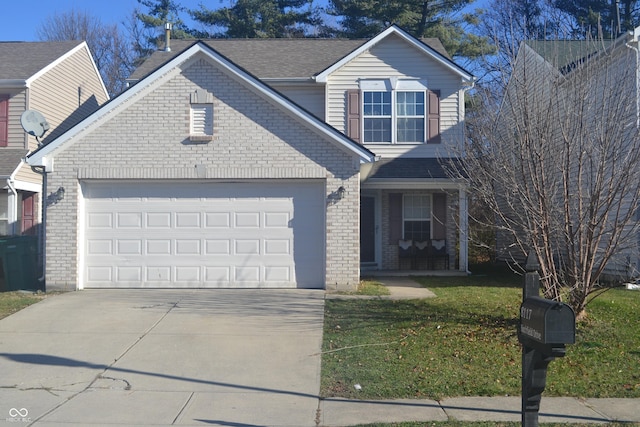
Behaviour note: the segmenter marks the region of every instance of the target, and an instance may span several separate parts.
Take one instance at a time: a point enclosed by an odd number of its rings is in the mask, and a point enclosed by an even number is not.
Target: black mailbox
[[[521,341],[533,342],[551,346],[575,343],[575,315],[573,309],[566,304],[538,297],[531,297],[524,300],[521,306],[520,313],[520,333]]]

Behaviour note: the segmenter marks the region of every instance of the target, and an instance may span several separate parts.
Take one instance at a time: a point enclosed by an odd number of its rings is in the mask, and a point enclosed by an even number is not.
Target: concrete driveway
[[[0,321],[0,424],[49,426],[66,425],[146,425],[293,426],[316,426],[319,391],[324,292],[307,290],[88,290],[54,296]]]

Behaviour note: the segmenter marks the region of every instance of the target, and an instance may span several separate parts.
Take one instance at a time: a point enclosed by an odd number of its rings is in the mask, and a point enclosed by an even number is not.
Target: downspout
[[[39,236],[38,237],[40,244],[38,249],[40,257],[42,261],[42,274],[40,278],[39,277],[37,282],[44,283],[46,275],[46,232],[47,204],[46,200],[47,188],[47,174],[44,166],[31,166],[32,171],[38,174],[42,175],[42,193],[41,202],[42,214],[41,223],[38,232]]]
[[[6,182],[9,189],[13,194],[14,198],[13,197],[14,202],[11,207],[11,218],[17,220],[17,206],[18,194],[15,188],[13,179],[10,175],[10,177],[6,178]],[[16,221],[11,222],[11,228],[10,232],[11,236],[16,235]]]
[[[459,199],[458,204],[460,223],[460,240],[460,246],[459,250],[460,260],[459,270],[464,272],[469,275],[470,274],[468,257],[469,255],[468,245],[469,233],[469,227],[468,214],[469,216],[467,185],[460,185],[458,192]],[[473,89],[475,85],[475,76],[468,84],[462,87],[463,105],[466,91]],[[466,130],[463,135],[463,139],[466,144]],[[461,119],[464,123],[465,117]]]

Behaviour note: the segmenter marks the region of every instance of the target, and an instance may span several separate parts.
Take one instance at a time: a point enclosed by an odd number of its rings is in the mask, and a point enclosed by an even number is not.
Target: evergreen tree
[[[193,19],[211,29],[211,31],[198,33],[200,37],[259,38],[298,37],[307,36],[309,27],[320,24],[318,16],[318,8],[314,7],[312,0],[235,0],[232,6],[211,10],[201,4],[200,9],[188,11]]]
[[[418,38],[429,37],[438,37],[449,53],[455,57],[475,58],[494,50],[489,43],[487,38],[469,33],[466,28],[478,24],[477,16],[470,14],[462,14],[463,9],[474,1],[472,0],[331,0],[327,9],[328,14],[338,17],[339,28],[334,28],[334,35],[351,38],[370,38],[386,28],[392,24],[396,24]]]
[[[164,27],[166,23],[172,23],[171,37],[176,39],[193,38],[192,32],[180,17],[187,10],[174,0],[138,0],[138,3],[147,8],[148,12],[144,13],[137,9],[135,15],[137,20],[143,28],[136,31],[129,31],[137,34],[136,39],[137,39],[136,48],[139,58],[144,59],[154,51],[163,45],[164,41]]]
[[[583,35],[587,32],[593,36],[600,36],[604,38],[615,38],[622,33],[631,30],[640,24],[640,9],[638,4],[638,0],[555,0],[555,6],[559,9],[571,15],[575,21],[575,34]]]

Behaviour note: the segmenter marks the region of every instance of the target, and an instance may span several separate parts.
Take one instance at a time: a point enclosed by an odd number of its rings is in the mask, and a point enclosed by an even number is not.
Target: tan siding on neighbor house
[[[41,185],[42,180],[40,175],[32,171],[30,166],[24,163],[20,165],[20,166],[15,176],[15,180],[28,183],[33,184]]]
[[[25,89],[21,91],[10,91],[2,92],[10,95],[9,104],[8,143],[7,148],[11,148],[16,149],[21,148],[25,148],[26,135],[21,126],[20,119],[21,114],[25,111],[26,105],[26,96],[27,90]]]
[[[383,157],[394,157],[404,153],[421,157],[432,157],[443,151],[445,146],[451,144],[459,144],[463,139],[463,109],[460,100],[462,96],[461,77],[408,44],[397,36],[393,35],[383,40],[375,46],[329,76],[327,86],[327,122],[341,131],[345,131],[346,115],[345,111],[347,90],[359,88],[359,79],[386,79],[393,77],[426,80],[429,89],[441,91],[441,124],[442,144],[418,145],[396,145],[392,146],[380,144],[366,146]]]
[[[29,108],[37,110],[43,113],[51,127],[42,140],[46,143],[51,141],[85,117],[93,112],[108,99],[86,47],[78,50],[51,69],[34,80],[31,85],[31,95]],[[35,139],[30,137],[30,143],[35,149]]]

